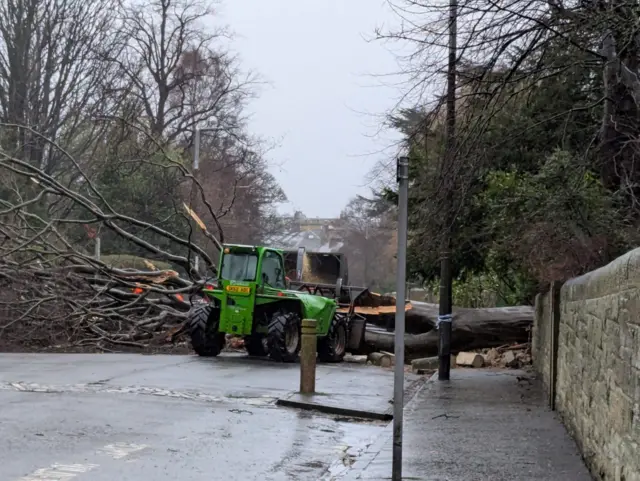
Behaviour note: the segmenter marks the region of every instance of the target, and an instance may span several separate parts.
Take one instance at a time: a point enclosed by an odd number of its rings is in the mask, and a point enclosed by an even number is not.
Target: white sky
[[[218,10],[221,21],[229,26],[235,34],[231,49],[239,54],[244,68],[257,71],[269,84],[261,89],[260,97],[251,104],[251,131],[257,134],[279,142],[279,147],[269,153],[272,170],[289,199],[289,204],[282,207],[283,213],[300,210],[310,217],[337,217],[341,210],[356,193],[368,194],[366,176],[377,160],[393,156],[393,141],[398,135],[394,132],[379,132],[381,115],[397,101],[399,90],[391,85],[392,80],[371,77],[395,72],[397,68],[395,57],[381,42],[367,41],[373,37],[375,27],[396,23],[396,19],[383,0],[224,0]]]

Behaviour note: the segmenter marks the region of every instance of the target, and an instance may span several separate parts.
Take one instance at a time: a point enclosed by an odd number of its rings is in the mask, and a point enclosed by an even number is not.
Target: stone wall
[[[534,326],[534,366],[542,375],[545,384],[549,390],[555,374],[555,405],[565,424],[576,440],[588,465],[597,480],[640,481],[640,249],[636,249],[597,270],[569,281],[562,286],[559,299],[557,367],[556,373],[551,372],[552,341],[554,316],[551,311],[550,293],[536,298],[536,320]]]

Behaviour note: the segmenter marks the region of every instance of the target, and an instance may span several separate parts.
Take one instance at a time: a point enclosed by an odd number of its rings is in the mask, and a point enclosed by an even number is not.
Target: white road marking
[[[274,404],[277,398],[270,395],[262,395],[258,397],[232,396],[220,396],[194,391],[176,391],[158,388],[141,386],[117,386],[97,384],[53,385],[34,383],[0,381],[0,391],[38,392],[55,393],[97,393],[148,395],[175,398],[187,400],[219,403],[246,404],[256,406],[268,406]]]
[[[110,444],[106,446],[99,451],[110,456],[114,459],[120,459],[125,457],[133,453],[144,449],[148,447],[147,445],[142,445],[125,443],[119,442],[121,443]]]
[[[79,475],[90,471],[100,466],[97,464],[65,464],[55,463],[47,468],[42,468],[37,470],[31,474],[20,478],[16,481],[68,481]],[[139,444],[132,444],[120,442],[119,443],[109,444],[100,449],[99,452],[110,456],[114,459],[121,459],[135,452],[140,451],[148,447],[147,445]]]
[[[56,463],[47,468],[42,468],[27,476],[20,478],[20,481],[67,481],[80,474],[90,471],[100,465],[93,464],[77,464],[65,465]]]

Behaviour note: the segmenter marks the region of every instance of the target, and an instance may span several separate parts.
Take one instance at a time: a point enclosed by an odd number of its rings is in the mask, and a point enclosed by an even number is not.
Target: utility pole
[[[200,136],[201,130],[196,127],[194,134],[194,149],[193,164],[194,176],[195,176],[199,167],[199,160],[200,140]],[[195,256],[194,265],[195,271],[199,273],[199,256],[197,253]]]
[[[197,128],[196,127],[194,134],[194,150],[193,167],[194,171],[197,171],[199,167],[199,159],[200,143],[201,129]]]
[[[397,178],[399,185],[398,218],[398,240],[396,298],[395,333],[395,339],[394,400],[392,467],[392,481],[402,481],[402,453],[404,390],[404,353],[405,347],[404,343],[405,325],[406,269],[407,233],[408,211],[408,167],[409,161],[408,157],[398,157],[397,162]]]
[[[369,263],[368,254],[369,250],[368,239],[369,224],[367,223],[364,230],[364,247],[363,251],[364,255],[364,280],[363,284],[366,286],[369,286],[369,278],[368,274],[369,270],[368,267]]]
[[[450,196],[454,195],[454,191],[446,191],[444,195],[446,200],[444,216],[444,237],[441,252],[441,266],[439,300],[439,308],[438,327],[440,332],[439,341],[439,371],[438,376],[439,380],[450,380],[452,322],[452,265],[451,258],[452,236],[451,227],[453,222]],[[456,150],[455,134],[456,118],[456,72],[457,50],[457,0],[450,0],[449,47],[447,85],[446,112],[446,151],[443,166],[445,161],[451,166],[455,160]],[[447,190],[452,186],[452,182],[443,182]]]

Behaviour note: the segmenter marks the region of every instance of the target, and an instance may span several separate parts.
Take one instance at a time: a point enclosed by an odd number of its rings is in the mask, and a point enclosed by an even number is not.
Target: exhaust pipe
[[[302,281],[303,269],[304,260],[305,254],[305,247],[299,247],[298,249],[296,265],[296,281],[300,282]]]

